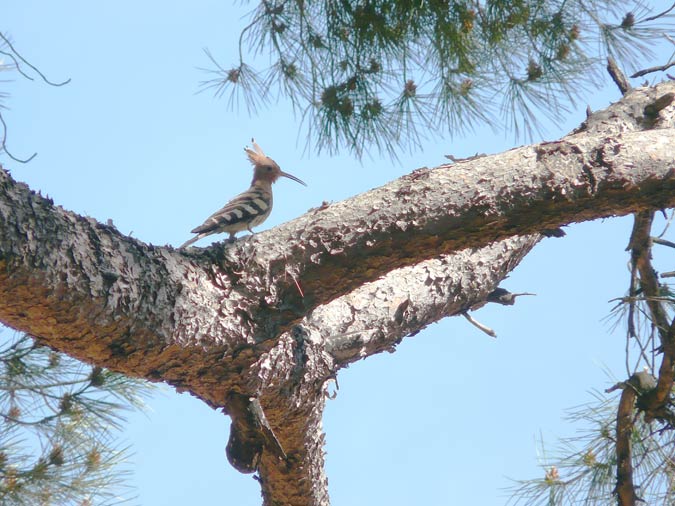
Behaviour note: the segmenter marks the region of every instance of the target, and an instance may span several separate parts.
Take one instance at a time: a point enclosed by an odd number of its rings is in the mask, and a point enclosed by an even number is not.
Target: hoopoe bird
[[[230,234],[228,239],[229,243],[233,241],[236,233],[247,230],[253,234],[252,228],[262,224],[271,213],[273,202],[272,184],[281,177],[285,177],[307,186],[302,180],[288,173],[282,171],[275,161],[266,156],[258,144],[252,139],[253,149],[245,148],[246,155],[254,167],[254,175],[249,189],[230,200],[225,206],[206,219],[203,224],[193,229],[191,233],[199,234],[180,246],[180,249],[185,248],[206,236],[226,232]]]

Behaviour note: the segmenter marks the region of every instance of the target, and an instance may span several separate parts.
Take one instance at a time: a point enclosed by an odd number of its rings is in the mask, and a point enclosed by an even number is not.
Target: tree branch
[[[634,78],[640,77],[646,75],[650,73],[659,72],[663,72],[674,66],[675,66],[675,62],[669,62],[668,64],[646,68],[636,72],[629,77]]]
[[[594,114],[575,132],[557,142],[528,146],[458,164],[442,165],[434,169],[421,169],[379,188],[342,202],[316,209],[293,221],[230,246],[217,246],[215,252],[206,253],[212,258],[222,257],[243,273],[241,282],[253,292],[258,279],[265,279],[280,290],[259,292],[257,296],[280,309],[279,320],[269,329],[271,333],[298,320],[300,316],[394,269],[416,264],[429,258],[471,247],[481,247],[514,234],[527,235],[573,222],[672,206],[675,201],[671,151],[675,138],[673,118],[675,109],[670,102],[653,116],[651,108],[675,90],[675,83],[663,83],[657,87],[632,90],[623,99],[607,109]],[[289,278],[299,280],[304,296],[299,291]],[[617,205],[616,197],[620,194],[624,205]]]
[[[636,392],[630,385],[626,385],[623,390],[620,400],[617,414],[616,431],[617,482],[616,490],[619,506],[635,506],[637,501],[633,479],[632,452],[631,438],[633,429],[633,409],[636,397]]]
[[[472,247],[480,247],[515,234],[525,235],[571,223],[675,205],[675,179],[671,154],[675,146],[675,130],[666,129],[618,136],[569,137],[562,141],[521,148],[458,166],[447,166],[404,177],[386,186],[302,217],[279,227],[272,233],[262,233],[236,244],[228,252],[224,246],[217,246],[227,257],[227,263],[239,263],[243,282],[252,292],[259,279],[267,279],[281,291],[270,293],[266,288],[257,295],[281,310],[278,323],[283,327],[296,320],[302,314],[351,291],[392,269],[413,265],[430,257]],[[302,297],[293,283],[283,283],[291,274],[300,281],[304,293]]]
[[[459,313],[480,304],[539,239],[538,231],[573,222],[675,206],[675,129],[672,122],[674,108],[670,102],[646,118],[646,107],[675,90],[675,82],[654,88],[633,90],[614,106],[592,115],[577,131],[557,142],[529,146],[459,164],[420,170],[362,195],[308,213],[294,221],[237,242],[184,252],[145,244],[96,221],[64,211],[0,170],[0,320],[78,358],[135,376],[169,383],[231,413],[236,430],[230,455],[245,470],[258,471],[267,504],[327,504],[322,464],[320,420],[326,383],[343,365],[394,346],[400,339],[445,316]]]
[[[418,265],[395,270],[376,282],[368,283],[347,295],[314,310],[302,323],[324,336],[326,349],[333,356],[337,365],[341,366],[382,351],[391,351],[406,335],[414,335],[430,324],[448,316],[459,314],[483,301],[518,264],[540,239],[539,234],[528,236],[516,237],[478,249],[469,249],[424,262]],[[476,270],[476,265],[484,266]]]
[[[675,319],[672,323],[661,300],[661,292],[657,274],[651,263],[652,240],[650,234],[654,213],[646,211],[636,214],[634,226],[629,245],[631,252],[631,259],[635,270],[639,275],[639,285],[649,311],[651,321],[655,327],[660,339],[660,347],[663,354],[656,387],[639,399],[639,408],[645,411],[646,420],[657,418],[663,418],[667,405],[670,400],[675,376]]]
[[[632,87],[629,82],[622,70],[619,67],[615,60],[610,56],[607,60],[607,70],[613,80],[623,95],[624,95],[633,88]]]

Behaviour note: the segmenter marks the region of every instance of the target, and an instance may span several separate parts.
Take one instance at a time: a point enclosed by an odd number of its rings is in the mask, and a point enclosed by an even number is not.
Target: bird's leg
[[[235,233],[230,233],[229,237],[227,241],[229,242],[227,243],[233,243],[235,240]]]
[[[252,234],[250,235],[255,235],[255,233],[251,228],[249,224],[247,227],[247,230]]]

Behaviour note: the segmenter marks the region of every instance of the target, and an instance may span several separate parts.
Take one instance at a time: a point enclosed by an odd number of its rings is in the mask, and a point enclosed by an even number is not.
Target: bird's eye
[[[270,166],[267,166],[266,169],[269,173],[270,172],[274,169]]]

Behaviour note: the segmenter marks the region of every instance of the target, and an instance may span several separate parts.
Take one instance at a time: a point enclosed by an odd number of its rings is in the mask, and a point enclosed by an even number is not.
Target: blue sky
[[[54,81],[73,79],[67,86],[56,88],[18,78],[1,86],[12,94],[4,115],[9,126],[8,146],[16,156],[39,155],[27,166],[1,158],[14,175],[65,208],[104,221],[111,218],[120,231],[157,245],[179,245],[192,235],[188,232],[250,183],[251,172],[242,150],[252,136],[285,169],[309,183],[306,188],[284,179],[275,186],[275,210],[261,230],[291,219],[326,201],[336,201],[370,189],[419,167],[445,163],[444,155],[469,156],[479,152],[500,152],[516,145],[512,136],[485,128],[468,135],[425,142],[422,149],[395,162],[375,156],[360,162],[346,155],[332,157],[303,153],[304,139],[297,134],[300,121],[287,104],[276,104],[252,117],[245,110],[231,111],[208,93],[196,93],[205,75],[196,68],[210,65],[202,49],[207,46],[224,65],[234,62],[246,7],[223,1],[106,2],[21,0],[4,6],[0,31],[10,34],[20,52]],[[614,382],[605,369],[624,379],[623,330],[610,334],[608,300],[625,294],[628,284],[626,245],[632,220],[625,218],[570,226],[564,239],[546,240],[536,248],[502,285],[512,291],[534,292],[538,296],[521,298],[514,307],[484,307],[473,316],[497,331],[499,338],[491,339],[461,318],[449,318],[402,342],[395,354],[382,354],[353,365],[340,373],[338,397],[327,402],[324,426],[327,433],[327,469],[333,506],[388,505],[504,504],[509,479],[541,476],[536,466],[537,437],[571,436],[580,428],[562,420],[566,409],[591,400],[589,389],[603,390]],[[191,397],[166,388],[149,402],[149,413],[132,415],[122,438],[134,448],[132,483],[138,492],[133,504],[160,506],[189,504],[246,506],[260,504],[259,486],[251,477],[234,472],[224,456],[230,420]],[[582,101],[561,124],[549,125],[545,139],[559,138],[583,121],[585,106]],[[616,88],[609,85],[586,97],[593,110],[619,98]],[[420,406],[427,407],[427,416],[419,416]]]

